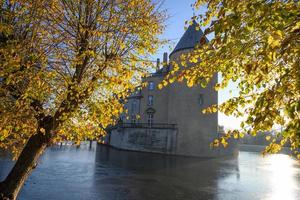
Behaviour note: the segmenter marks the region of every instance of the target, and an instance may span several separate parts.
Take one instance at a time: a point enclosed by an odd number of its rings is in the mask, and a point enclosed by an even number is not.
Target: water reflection
[[[272,193],[271,193],[264,199],[272,199],[276,200],[287,199],[294,199],[299,198],[299,193],[298,196],[293,191],[297,190],[297,181],[299,181],[299,167],[298,169],[293,166],[297,165],[296,161],[295,161],[291,159],[286,155],[277,155],[275,156],[268,156],[265,161],[267,165],[265,168],[270,174],[272,174],[269,178],[270,184],[272,189]]]
[[[285,199],[294,200],[299,199],[300,191],[300,163],[287,155],[277,154],[279,155],[269,155],[264,157],[257,153],[241,152],[238,158],[238,171],[235,176],[234,172],[223,178],[219,178],[218,183],[218,189],[219,191],[217,199],[244,199],[248,200],[257,199],[270,200]]]
[[[126,152],[113,149],[109,149],[100,146],[97,151],[96,162],[104,165],[108,164],[115,173],[104,178],[100,178],[96,176],[95,184],[99,190],[103,190],[105,194],[103,199],[111,199],[112,191],[106,189],[108,188],[113,188],[113,199],[159,199],[163,200],[174,199],[213,199],[215,198],[218,173],[220,165],[211,160],[194,158],[178,157],[167,156],[156,154],[150,154],[134,152]]]
[[[300,167],[298,162],[285,155],[274,155],[263,158],[257,153],[240,152],[238,158],[206,159],[167,156],[155,154],[121,151],[104,146],[93,145],[91,149],[86,144],[77,149],[70,147],[53,147],[46,152],[37,168],[27,182],[20,195],[21,200],[47,199],[76,200],[82,199],[117,200],[152,200],[211,199],[243,199],[247,200],[258,199],[270,200],[274,199],[296,200],[300,194]],[[0,161],[0,180],[12,164],[3,158]]]

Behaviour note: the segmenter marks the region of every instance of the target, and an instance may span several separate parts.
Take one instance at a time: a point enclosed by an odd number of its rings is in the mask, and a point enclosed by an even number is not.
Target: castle
[[[158,58],[156,72],[142,81],[148,83],[146,87],[135,91],[127,100],[125,107],[128,111],[127,116],[123,115],[121,117],[120,123],[110,131],[108,142],[111,146],[121,149],[177,155],[204,157],[213,157],[231,154],[234,152],[234,146],[225,149],[211,148],[210,144],[214,139],[218,137],[218,113],[208,114],[203,114],[201,110],[213,104],[218,104],[218,93],[212,87],[219,81],[216,74],[206,88],[195,86],[190,88],[183,82],[176,82],[167,86],[160,90],[157,88],[158,84],[162,82],[167,74],[172,70],[172,66],[168,60],[168,55],[164,52],[163,59],[164,67],[160,68],[160,63]],[[190,25],[172,52],[169,57],[170,61],[177,61],[182,54],[192,51],[196,45],[200,43],[201,38],[207,40],[203,35],[202,31],[196,29],[196,23]]]

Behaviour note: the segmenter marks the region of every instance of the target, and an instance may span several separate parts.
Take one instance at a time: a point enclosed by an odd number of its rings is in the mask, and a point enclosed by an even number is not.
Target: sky
[[[184,33],[185,21],[190,19],[193,15],[194,12],[191,6],[195,0],[165,0],[162,6],[162,8],[167,10],[168,18],[166,22],[166,29],[162,37],[164,39],[170,40],[170,44],[167,45],[161,48],[155,56],[153,60],[157,60],[155,59],[158,58],[162,59],[163,52],[167,52],[170,53]],[[232,116],[226,116],[219,112],[219,125],[223,125],[226,129],[239,128],[239,126],[241,119],[238,119]],[[227,88],[219,92],[219,104],[230,98],[238,95],[238,91],[235,83],[230,83]],[[204,13],[206,8],[202,8],[195,13]],[[202,26],[202,30],[204,30]]]

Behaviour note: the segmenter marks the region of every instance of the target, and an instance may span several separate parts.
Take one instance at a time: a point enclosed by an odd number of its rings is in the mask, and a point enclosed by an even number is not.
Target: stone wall
[[[148,123],[148,118],[147,109],[151,108],[152,109],[154,110],[154,114],[153,123],[168,123],[168,97],[169,93],[168,91],[168,87],[164,88],[161,90],[158,89],[158,84],[162,82],[164,78],[164,76],[151,76],[142,81],[147,82],[153,82],[154,84],[154,90],[149,90],[148,87],[143,89],[141,92],[143,98],[141,101],[141,114],[141,122],[144,123]],[[149,106],[148,103],[148,98],[149,94],[153,96],[153,105]]]
[[[170,154],[175,154],[176,152],[177,129],[173,129],[145,128],[116,128],[111,131],[109,144],[114,147],[121,149],[138,151],[151,152]]]
[[[174,124],[178,124],[178,138],[177,155],[183,155],[205,157],[213,157],[218,156],[220,152],[210,147],[211,142],[218,137],[218,113],[207,114],[203,114],[202,110],[207,107],[214,104],[218,104],[218,92],[214,90],[214,86],[217,82],[217,75],[215,75],[205,89],[198,85],[189,88],[185,81],[181,82],[176,82],[170,85],[168,99],[168,123]],[[190,52],[192,50],[190,49],[180,51],[176,52],[171,55],[170,60],[180,63],[179,59],[182,54]],[[189,62],[188,66],[193,66]]]

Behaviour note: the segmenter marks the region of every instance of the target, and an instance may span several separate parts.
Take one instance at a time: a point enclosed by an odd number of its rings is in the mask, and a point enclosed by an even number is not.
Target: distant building
[[[186,83],[174,83],[160,90],[156,87],[172,69],[172,65],[169,64],[167,53],[164,53],[163,58],[164,67],[160,68],[160,60],[157,61],[157,71],[142,81],[149,83],[148,86],[140,90],[135,91],[129,98],[125,106],[128,111],[127,115],[122,115],[119,125],[111,131],[109,144],[113,146],[122,149],[171,154],[205,157],[212,157],[224,154],[229,154],[233,153],[234,147],[230,147],[226,150],[222,149],[211,149],[210,144],[214,139],[218,137],[218,113],[208,114],[202,114],[201,110],[210,105],[218,103],[218,93],[212,88],[218,81],[216,74],[212,79],[208,86],[204,88],[197,86],[190,88],[187,87]],[[192,24],[186,31],[172,52],[169,57],[170,61],[177,61],[182,54],[192,51],[196,44],[200,44],[200,39],[207,41],[201,30],[196,30],[196,25]]]

